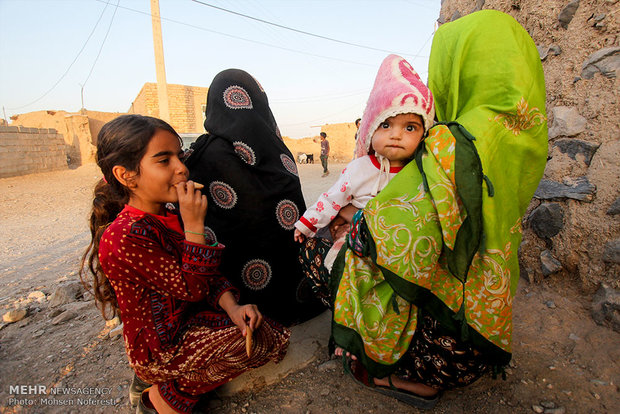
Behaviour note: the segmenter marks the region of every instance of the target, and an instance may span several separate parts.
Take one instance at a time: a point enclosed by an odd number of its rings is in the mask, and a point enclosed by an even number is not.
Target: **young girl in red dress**
[[[106,123],[97,137],[97,161],[104,177],[96,186],[90,222],[92,238],[84,260],[92,274],[92,285],[97,302],[104,316],[119,314],[123,322],[123,334],[129,362],[139,378],[154,385],[143,393],[137,412],[191,412],[200,395],[214,389],[247,370],[283,358],[288,345],[290,332],[275,322],[263,317],[255,305],[239,305],[238,292],[217,269],[224,246],[206,239],[203,230],[208,200],[188,178],[188,171],[182,161],[181,140],[172,127],[160,119],[137,115],[125,115]],[[253,334],[253,343],[249,357],[246,352],[246,335]],[[178,202],[179,212],[166,207]]]

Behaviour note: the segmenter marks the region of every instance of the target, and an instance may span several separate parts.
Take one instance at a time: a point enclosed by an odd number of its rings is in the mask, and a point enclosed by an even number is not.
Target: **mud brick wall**
[[[208,88],[173,84],[167,84],[170,123],[175,130],[179,133],[204,133],[204,113]],[[146,83],[136,98],[128,112],[151,116],[160,118],[159,109],[157,87],[157,83]]]
[[[9,177],[56,170],[67,169],[67,158],[65,150],[66,146],[63,136],[54,129],[45,129],[10,126],[0,126],[0,178]]]

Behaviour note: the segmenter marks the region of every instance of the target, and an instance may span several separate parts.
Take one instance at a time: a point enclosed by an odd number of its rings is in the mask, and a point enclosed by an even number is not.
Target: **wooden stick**
[[[246,352],[249,359],[251,357],[252,345],[252,336],[253,332],[249,325],[246,325]]]

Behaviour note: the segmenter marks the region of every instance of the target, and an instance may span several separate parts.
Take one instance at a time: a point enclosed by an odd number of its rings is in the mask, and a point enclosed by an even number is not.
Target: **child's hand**
[[[294,234],[294,240],[297,242],[302,243],[305,239],[305,235],[302,233],[297,229],[295,229]]]
[[[227,311],[228,314],[231,319],[240,330],[244,338],[247,334],[247,330],[246,328],[248,325],[253,332],[261,325],[263,318],[256,305],[252,304],[248,304],[246,305],[238,305]]]
[[[185,229],[201,233],[204,231],[204,220],[206,216],[207,204],[207,197],[198,190],[195,189],[194,181],[180,182],[176,186],[179,202],[179,210],[184,223]]]

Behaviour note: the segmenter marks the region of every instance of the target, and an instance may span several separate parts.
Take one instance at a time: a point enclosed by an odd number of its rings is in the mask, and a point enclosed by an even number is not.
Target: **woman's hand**
[[[302,233],[297,229],[295,229],[294,234],[294,240],[297,242],[302,243],[305,239],[305,235]]]
[[[330,232],[333,240],[335,241],[347,233],[350,229],[350,224],[354,215],[359,209],[350,204],[348,204],[341,209],[336,217],[330,222],[329,227]]]
[[[207,197],[198,190],[195,189],[193,181],[179,182],[176,186],[179,202],[179,208],[185,229],[189,231],[202,234],[204,231],[204,221],[206,216],[207,204]],[[194,242],[204,244],[204,236],[198,236],[203,238],[203,241],[186,239]],[[187,235],[195,235],[187,232]]]

